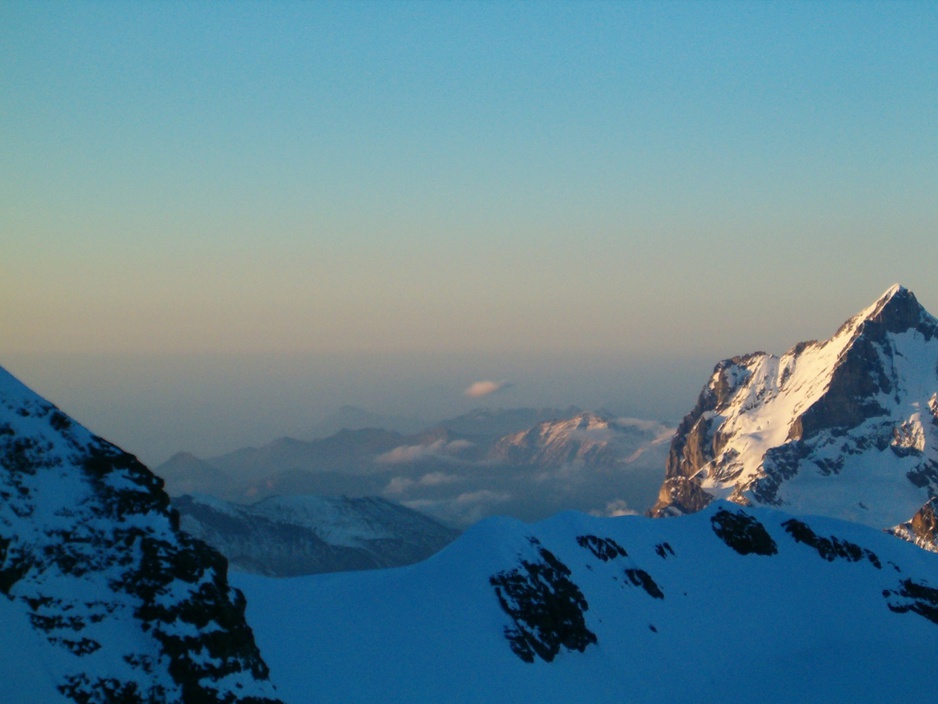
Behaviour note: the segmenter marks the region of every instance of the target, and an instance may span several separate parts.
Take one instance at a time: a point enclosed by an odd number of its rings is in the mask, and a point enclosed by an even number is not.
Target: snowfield
[[[795,519],[785,513],[718,502],[697,515],[655,520],[641,517],[601,518],[570,512],[531,526],[511,519],[489,519],[477,525],[441,553],[418,565],[397,569],[282,579],[232,574],[232,580],[248,597],[247,614],[281,695],[287,702],[662,702],[909,702],[933,687],[938,640],[938,557],[878,531],[828,518]],[[550,662],[537,655],[528,663],[513,648],[505,633],[524,631],[524,619],[513,618],[500,603],[495,581],[524,587],[506,602],[524,602],[543,628],[532,637],[548,643],[552,627],[574,648],[560,645]],[[760,545],[760,525],[776,554],[741,553],[729,543]],[[737,538],[718,535],[718,525],[735,523],[748,527]],[[570,572],[523,567],[549,564],[539,550],[545,550]],[[935,602],[902,596],[906,580]],[[809,526],[819,547],[809,545],[801,526]],[[585,603],[577,626],[576,589]]]

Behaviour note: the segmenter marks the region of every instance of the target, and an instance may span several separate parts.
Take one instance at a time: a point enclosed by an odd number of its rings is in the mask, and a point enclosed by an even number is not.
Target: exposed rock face
[[[848,321],[828,341],[800,343],[780,358],[759,352],[722,361],[716,366],[694,409],[684,418],[671,445],[664,482],[651,514],[658,516],[697,512],[717,497],[745,505],[758,504],[782,507],[794,512],[829,515],[883,528],[896,525],[938,494],[938,321],[923,309],[911,292],[896,284],[867,309]]]
[[[818,536],[805,522],[792,518],[782,524],[786,531],[796,542],[805,544],[815,549],[820,557],[830,562],[841,559],[851,562],[857,562],[865,558],[877,569],[881,569],[882,565],[878,557],[871,551],[849,541],[842,540],[834,536],[828,537]]]
[[[550,663],[563,647],[569,650],[581,652],[589,645],[596,642],[596,635],[586,627],[584,616],[589,607],[580,589],[570,580],[571,570],[547,550],[533,537],[531,543],[537,554],[536,559],[521,559],[519,567],[493,575],[490,580],[502,609],[511,617],[513,623],[505,628],[504,634],[513,652],[525,662],[533,663],[536,656]]]
[[[773,555],[778,552],[777,545],[760,522],[752,516],[740,511],[734,513],[726,510],[718,510],[711,518],[711,526],[717,536],[738,553],[742,555],[756,554],[766,556]]]
[[[603,562],[608,562],[619,557],[628,557],[627,551],[620,545],[610,538],[603,538],[592,535],[577,536],[577,544],[591,552],[595,557]]]
[[[910,579],[902,581],[901,589],[893,591],[887,591],[884,595],[888,601],[888,608],[897,613],[915,613],[938,625],[938,590],[925,584],[916,582]]]
[[[245,598],[227,584],[225,559],[217,552],[180,531],[161,482],[133,457],[86,430],[0,369],[0,590],[8,618],[26,620],[38,637],[24,656],[37,663],[61,695],[80,704],[103,702],[277,702],[267,671],[244,617]],[[17,701],[45,701],[40,693],[32,700],[29,692],[14,692]]]
[[[938,500],[933,499],[928,502],[907,522],[893,528],[888,531],[896,536],[914,543],[927,550],[938,553]]]
[[[402,566],[423,560],[442,549],[458,536],[458,531],[448,528],[424,515],[377,497],[355,498],[332,498],[313,496],[270,497],[250,506],[239,505],[204,496],[183,496],[173,500],[183,529],[213,546],[226,556],[233,567],[241,571],[272,576],[294,576],[317,573]]]

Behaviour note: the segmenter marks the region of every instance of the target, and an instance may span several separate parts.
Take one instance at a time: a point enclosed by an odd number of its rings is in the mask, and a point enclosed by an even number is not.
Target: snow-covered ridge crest
[[[901,524],[938,491],[938,321],[924,310],[909,290],[897,284],[845,324],[828,340],[800,343],[780,357],[759,352],[719,362],[703,391],[694,410],[684,418],[672,443],[665,479],[653,515],[696,511],[717,497],[741,503],[783,506],[792,511],[836,516],[883,528]]]
[[[82,704],[118,701],[240,702],[277,702],[251,631],[244,619],[244,597],[227,584],[225,560],[217,552],[180,531],[160,480],[130,455],[88,431],[0,368],[0,595],[0,613],[7,637],[0,641],[0,701],[37,702],[73,701]]]
[[[671,520],[653,520],[636,516],[612,519],[567,512],[533,525],[506,518],[486,518],[430,560],[399,569],[280,579],[238,574],[233,577],[249,597],[248,612],[285,699],[292,701],[497,704],[512,702],[625,702],[646,704],[674,701],[776,704],[783,702],[909,702],[931,686],[938,649],[938,590],[933,583],[938,557],[867,527],[820,517],[795,517],[779,511],[715,502],[700,513]]]

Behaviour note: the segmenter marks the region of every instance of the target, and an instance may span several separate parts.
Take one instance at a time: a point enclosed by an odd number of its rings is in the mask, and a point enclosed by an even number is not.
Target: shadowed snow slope
[[[798,518],[770,509],[749,509],[717,501],[696,515],[660,520],[634,516],[607,519],[569,512],[532,526],[510,519],[486,519],[430,560],[406,568],[275,580],[246,574],[232,577],[248,596],[248,614],[282,695],[289,702],[574,702],[909,702],[931,690],[938,645],[938,557],[876,530],[827,518]]]

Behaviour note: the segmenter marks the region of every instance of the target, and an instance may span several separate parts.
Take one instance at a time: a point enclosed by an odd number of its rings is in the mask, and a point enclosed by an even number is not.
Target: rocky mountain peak
[[[697,511],[717,497],[742,503],[781,506],[801,512],[831,515],[883,528],[902,522],[938,491],[938,324],[909,290],[896,284],[868,307],[846,322],[829,340],[800,343],[780,357],[759,352],[722,361],[717,364],[694,409],[683,420],[672,443],[665,478],[653,515]]]
[[[873,304],[845,323],[842,329],[847,328],[855,332],[855,336],[863,335],[880,340],[885,333],[900,333],[915,329],[928,339],[935,336],[938,329],[938,320],[928,313],[910,290],[898,284],[894,284]]]

